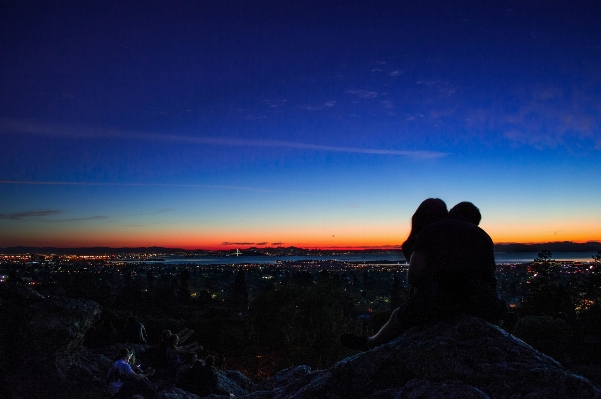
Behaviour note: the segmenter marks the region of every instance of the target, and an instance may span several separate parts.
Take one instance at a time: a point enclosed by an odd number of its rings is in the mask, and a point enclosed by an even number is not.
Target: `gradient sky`
[[[149,2],[97,1],[0,1],[0,247],[22,245],[45,246],[161,246],[191,248],[230,248],[254,246],[350,247],[399,246],[408,234],[411,215],[424,198],[440,197],[450,206],[465,199],[474,202],[484,215],[481,225],[496,242],[601,241],[601,4],[597,1],[307,1],[210,0]]]

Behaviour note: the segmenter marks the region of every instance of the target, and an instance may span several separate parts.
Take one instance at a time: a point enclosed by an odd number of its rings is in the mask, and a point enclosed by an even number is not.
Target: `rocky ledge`
[[[513,399],[524,398],[601,398],[601,387],[586,379],[567,370],[557,362],[501,329],[478,318],[467,317],[451,322],[442,322],[431,326],[411,329],[390,343],[345,359],[329,369],[311,372],[298,376],[299,372],[289,370],[282,372],[295,377],[282,379],[276,386],[268,379],[246,398],[260,399],[293,398],[297,399],[322,398],[390,399],[395,398],[509,398]],[[261,392],[261,386],[269,387]],[[270,380],[278,379],[277,375]]]

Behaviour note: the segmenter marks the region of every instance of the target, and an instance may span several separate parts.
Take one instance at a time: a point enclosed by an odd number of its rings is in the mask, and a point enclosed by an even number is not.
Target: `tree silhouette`
[[[190,269],[185,269],[181,271],[179,276],[180,280],[178,295],[180,301],[186,303],[190,298],[191,294],[189,286],[191,275]]]
[[[399,307],[402,303],[401,288],[400,279],[399,277],[396,273],[393,277],[393,281],[391,289],[390,298],[390,307],[391,309],[395,309]]]
[[[592,256],[594,262],[596,267],[598,267],[601,263],[601,251],[600,249],[597,253]]]
[[[576,294],[570,281],[566,281],[560,273],[559,266],[552,257],[552,252],[548,250],[543,250],[533,262],[530,266],[532,275],[528,278],[527,284],[529,289],[523,309],[525,313],[540,316],[551,316],[555,317],[559,316],[572,319],[575,317],[575,313],[574,298]]]
[[[245,311],[248,307],[248,292],[246,284],[245,275],[245,271],[241,266],[236,275],[234,283],[232,290],[232,303],[233,307],[240,311]]]

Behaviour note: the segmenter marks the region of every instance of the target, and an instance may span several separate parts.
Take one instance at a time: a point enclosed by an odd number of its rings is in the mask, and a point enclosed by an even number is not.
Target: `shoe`
[[[367,336],[358,336],[353,334],[343,333],[339,337],[341,344],[347,348],[355,350],[366,351],[368,350],[367,340]]]

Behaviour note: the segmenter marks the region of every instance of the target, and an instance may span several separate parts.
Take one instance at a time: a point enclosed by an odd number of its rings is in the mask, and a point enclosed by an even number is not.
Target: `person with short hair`
[[[467,201],[464,201],[457,204],[450,209],[448,214],[449,218],[454,219],[461,220],[472,223],[478,226],[481,220],[481,214],[478,208],[472,203]]]

